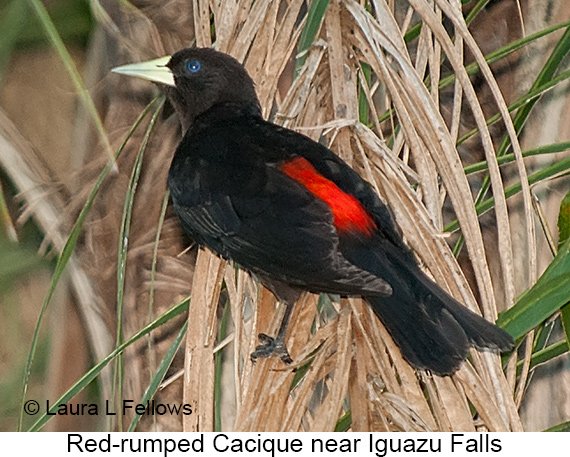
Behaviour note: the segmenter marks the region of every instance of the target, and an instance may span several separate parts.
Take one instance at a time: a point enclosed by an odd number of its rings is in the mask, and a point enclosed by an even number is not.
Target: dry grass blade
[[[477,96],[461,61],[457,59],[452,42],[439,19],[423,0],[413,0],[410,2],[434,32],[444,48],[461,84],[468,102],[473,112],[475,120],[481,133],[481,137],[489,168],[489,172],[494,195],[497,195],[495,209],[497,217],[497,230],[500,248],[499,252],[506,295],[507,304],[513,304],[515,298],[513,286],[514,282],[513,272],[512,245],[508,213],[504,189],[491,136],[485,122],[485,117]],[[445,2],[438,2],[448,15],[453,14],[455,24],[468,44],[473,47],[473,51],[485,67],[485,74],[489,81],[494,80],[484,61],[482,54],[464,24],[464,18],[458,19],[454,9]],[[488,317],[496,320],[496,309],[483,301],[483,309]],[[510,122],[510,116],[505,118]]]
[[[512,429],[510,425],[507,425],[506,421],[503,415],[496,406],[496,402],[492,395],[485,389],[484,384],[477,374],[469,365],[465,364],[456,374],[456,378],[460,380],[463,387],[469,399],[481,416],[489,430],[494,431],[508,431]]]
[[[341,20],[340,14],[341,10],[340,1],[334,0],[330,3],[325,19],[328,57],[330,76],[329,82],[332,96],[332,108],[334,115],[334,119],[346,119],[353,123],[358,117],[358,110],[356,102],[358,98],[356,94],[356,77],[353,63],[348,67],[347,62],[348,58],[343,43]],[[347,163],[352,163],[352,149],[350,143],[350,130],[341,128],[337,133],[337,152]]]
[[[528,287],[536,283],[536,266],[537,252],[532,197],[526,169],[522,156],[521,147],[506,104],[497,82],[484,58],[483,54],[472,36],[467,29],[460,9],[454,8],[446,1],[440,0],[439,3],[442,8],[452,19],[460,34],[473,53],[491,89],[507,131],[516,160],[517,168],[522,188],[524,206],[525,226],[528,242],[527,258],[529,268]],[[507,305],[514,303],[515,296],[514,291],[514,279],[512,251],[506,251],[506,256],[503,260],[503,266],[505,278]],[[504,230],[510,235],[509,219],[500,222],[505,224]],[[500,212],[504,210],[499,207]]]
[[[441,205],[430,206],[427,213],[401,171],[414,174],[378,144],[376,136],[361,126],[351,129],[345,127],[355,125],[358,114],[356,90],[360,65],[355,58],[366,61],[388,89],[403,129],[405,141],[421,171],[419,178],[424,201],[440,202],[436,174],[441,175],[464,230],[486,310],[495,310],[495,302],[481,234],[470,191],[451,137],[430,95],[415,72],[398,28],[389,16],[382,16],[381,25],[354,2],[335,2],[329,6],[321,33],[327,41],[310,49],[304,66],[279,108],[278,120],[291,127],[298,125],[313,127],[305,132],[314,138],[321,136],[324,124],[332,119],[340,120],[333,135],[335,150],[349,161],[354,155],[352,138],[360,139],[358,153],[367,172],[392,205],[409,241],[434,273],[439,282],[445,284],[473,309],[477,309],[473,294],[449,250],[434,230],[434,222],[441,227]],[[329,417],[338,405],[338,399],[347,394],[338,381],[346,379],[348,367],[356,367],[361,371],[359,387],[348,391],[349,397],[368,390],[365,372],[373,368],[382,372],[390,392],[397,392],[412,411],[418,411],[430,428],[472,430],[473,423],[462,388],[458,390],[449,380],[428,381],[432,407],[427,402],[421,385],[384,330],[371,332],[365,329],[361,319],[351,339],[363,342],[367,350],[354,355],[338,353],[326,355],[345,339],[329,336],[312,362],[308,372],[294,391],[284,420],[276,419],[283,410],[275,400],[285,401],[288,395],[284,389],[285,373],[271,371],[276,367],[266,360],[252,369],[247,363],[240,374],[237,367],[246,360],[258,330],[269,326],[270,317],[262,309],[269,309],[266,301],[254,301],[255,310],[247,345],[236,345],[235,376],[241,376],[242,398],[236,422],[242,430],[268,429],[269,424],[282,423],[282,430],[331,429]],[[261,24],[258,34],[252,32],[253,17],[234,35],[235,41],[231,53],[242,59],[249,48],[247,67],[258,83],[265,112],[269,112],[272,103],[278,99],[275,83],[284,69],[283,62],[289,58],[291,46],[279,46],[279,54],[268,52],[267,40],[271,42],[284,33],[270,34]],[[261,1],[256,7],[258,14],[295,38],[287,10],[278,15]],[[475,358],[488,380],[500,375],[495,360]],[[312,393],[316,385],[327,385],[327,393],[317,409],[311,405],[314,400]],[[372,424],[375,418],[363,412],[365,405],[361,402],[360,424]],[[390,357],[378,357],[379,337],[385,344]],[[385,51],[400,65],[402,71],[395,71],[392,62],[388,62]],[[341,363],[334,371],[330,369],[333,358]],[[358,54],[354,57],[347,50],[349,44]],[[243,324],[237,324],[238,334],[243,335]],[[377,2],[378,12],[384,8],[383,2]],[[439,51],[433,49],[432,64]],[[298,2],[292,2],[290,7],[297,8]],[[437,169],[429,165],[433,159]],[[305,411],[313,411],[309,417]]]
[[[334,430],[338,419],[342,415],[341,413],[348,388],[351,362],[353,356],[351,340],[352,340],[351,327],[351,313],[341,313],[338,318],[337,331],[336,337],[337,343],[337,350],[333,364],[334,368],[334,377],[331,381],[331,385],[328,387],[329,391],[324,401],[320,404],[318,412],[316,412],[311,429],[311,431],[327,431]]]
[[[53,244],[58,252],[62,251],[67,238],[67,231],[71,225],[71,221],[65,218],[65,202],[53,189],[49,191],[49,185],[53,180],[48,170],[39,159],[37,154],[9,119],[0,110],[0,165],[8,174],[19,190],[21,198],[26,202],[28,215],[33,216],[46,235],[46,240]],[[77,297],[81,313],[88,330],[91,347],[97,358],[101,359],[110,352],[112,345],[112,336],[101,315],[102,303],[96,292],[92,281],[78,260],[76,256],[72,256],[68,264],[68,269],[73,290]],[[106,371],[107,377],[110,372]]]
[[[310,403],[315,391],[315,387],[322,376],[321,370],[327,372],[326,367],[327,361],[334,349],[334,339],[331,335],[320,348],[301,384],[299,388],[294,391],[294,401],[285,415],[281,431],[297,431],[302,430],[302,422],[306,413],[307,407]],[[331,329],[334,336],[338,320],[330,325],[335,327]]]
[[[391,96],[412,151],[419,156],[428,152],[435,161],[439,172],[448,192],[465,236],[483,302],[494,309],[495,302],[490,274],[485,259],[485,249],[477,217],[473,209],[473,201],[468,183],[463,173],[457,173],[461,168],[461,163],[443,120],[434,105],[425,87],[409,63],[409,58],[397,52],[398,47],[391,45],[396,37],[386,36],[385,30],[390,30],[394,28],[381,29],[357,4],[348,1],[347,6],[362,30],[362,34],[355,32],[356,44],[364,51],[364,56],[374,69],[383,79],[389,88]],[[402,67],[401,74],[393,70],[391,65],[385,59],[381,44]],[[427,250],[419,250],[414,246],[421,256]],[[399,223],[404,228],[408,227],[405,223]]]
[[[429,381],[432,382],[437,390],[442,409],[451,427],[448,431],[458,430],[471,431],[475,431],[472,415],[465,397],[460,390],[456,386],[451,377],[434,377]]]
[[[406,420],[401,421],[398,430],[407,431],[413,431],[416,427],[409,425],[417,423],[415,416],[419,416],[425,425],[425,429],[436,430],[436,422],[423,390],[414,371],[402,358],[398,349],[383,326],[376,318],[367,305],[360,300],[350,300],[356,324],[354,331],[356,343],[354,362],[357,366],[357,377],[359,388],[355,393],[356,397],[351,396],[351,410],[355,409],[353,403],[365,402],[359,415],[363,416],[365,411],[370,423],[378,422],[378,415],[381,420],[386,417],[370,408],[370,403],[377,400],[378,386],[381,382],[382,392],[386,391],[398,397],[400,405],[406,405],[405,409],[410,413],[406,415]],[[391,426],[385,431],[394,430]]]
[[[252,431],[289,430],[281,428],[289,408],[288,399],[294,374],[291,367],[284,366],[281,360],[275,358],[259,361],[254,365],[249,364],[249,355],[253,349],[248,346],[246,356],[251,370],[244,372],[243,378],[249,377],[243,389],[243,402],[237,412],[236,423],[236,429],[243,431]],[[293,331],[289,340],[289,349],[294,360],[302,360],[302,355],[297,356],[306,345],[311,323],[314,319],[315,314],[314,297],[306,295],[301,301],[294,311],[290,321]],[[264,320],[272,319],[272,324],[260,328],[269,328],[269,334],[275,334],[280,321],[272,311],[274,300],[268,291],[263,290],[261,300],[258,306],[263,310]],[[251,335],[252,341],[257,341],[257,331]],[[261,317],[258,311],[256,321]],[[267,305],[272,306],[269,310]]]
[[[194,414],[184,416],[183,425],[183,431],[214,431],[214,425],[214,386],[214,361],[215,320],[221,285],[220,279],[224,266],[223,261],[208,251],[200,250],[196,262],[192,290],[192,300],[188,316],[188,334],[185,351],[185,369],[183,401],[196,409]]]
[[[194,20],[196,39],[197,46],[204,47],[211,47],[212,42],[211,38],[210,15],[209,0],[193,0],[192,2],[193,6]]]
[[[423,421],[422,417],[416,414],[414,410],[409,409],[409,405],[403,402],[400,397],[385,391],[378,394],[375,390],[370,396],[372,399],[372,403],[377,405],[381,417],[384,418],[385,431],[403,431],[416,432],[431,431],[427,424]]]
[[[415,145],[421,149],[415,153],[414,157],[421,157],[423,149],[420,145],[425,144],[436,163],[459,219],[470,222],[462,226],[465,235],[471,245],[471,259],[478,279],[479,291],[482,295],[484,308],[490,317],[496,316],[495,299],[491,286],[491,281],[488,267],[485,261],[485,251],[478,222],[474,213],[469,211],[472,206],[472,200],[465,176],[454,171],[459,165],[459,158],[441,118],[435,108],[428,110],[432,105],[419,78],[413,78],[414,73],[409,66],[409,58],[396,52],[398,46],[393,46],[394,38],[387,37],[381,43],[402,66],[404,71],[402,75],[394,73],[381,59],[376,59],[378,69],[392,85],[391,95],[397,93],[399,97],[393,97],[400,119],[404,121],[403,130],[419,144],[412,142],[412,153]],[[351,13],[361,24],[369,26],[369,30],[362,38],[365,42],[359,41],[360,46],[372,43],[374,38],[384,38],[384,31],[379,31],[357,7],[350,6]],[[498,372],[498,366],[492,363],[483,368],[496,387],[495,391],[501,405],[505,400],[496,377],[503,375]],[[512,279],[508,272],[512,265],[512,249],[508,248],[503,266],[507,271],[505,279]],[[434,28],[441,27],[433,12],[429,11],[430,18],[434,24]],[[411,241],[418,252],[432,254],[433,250],[418,249],[412,237]],[[505,241],[510,247],[510,236],[505,228]],[[508,219],[505,211],[502,215],[508,230]],[[400,192],[395,192],[391,198],[399,198]],[[473,252],[479,252],[482,257],[474,257]],[[409,227],[408,223],[401,223],[401,227]],[[473,303],[472,297],[468,297],[467,303]],[[417,100],[423,100],[424,104],[418,104]],[[400,213],[396,205],[396,216]],[[413,218],[410,218],[411,226],[413,227]],[[446,46],[446,51],[450,52],[450,48]],[[502,189],[502,182],[497,184]],[[410,232],[405,235],[410,239]],[[406,113],[403,117],[400,112]],[[446,257],[450,258],[449,251]],[[450,274],[444,274],[445,278]]]

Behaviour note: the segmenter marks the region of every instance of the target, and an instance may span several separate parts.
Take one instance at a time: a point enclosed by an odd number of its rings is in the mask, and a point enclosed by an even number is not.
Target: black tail
[[[416,368],[429,370],[438,375],[444,376],[454,373],[466,357],[470,346],[505,351],[511,350],[515,342],[508,333],[469,310],[450,296],[440,287],[432,281],[417,267],[407,263],[399,266],[405,268],[406,272],[401,271],[390,278],[382,277],[392,285],[394,293],[389,297],[364,297],[388,330],[407,361]]]

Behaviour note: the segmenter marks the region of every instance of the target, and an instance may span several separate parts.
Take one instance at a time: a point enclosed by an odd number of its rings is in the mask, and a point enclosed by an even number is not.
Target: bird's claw
[[[294,362],[289,353],[283,338],[273,338],[261,332],[258,336],[261,344],[257,346],[255,351],[250,356],[253,363],[255,363],[258,358],[265,358],[275,356],[279,356],[284,363],[288,365]]]

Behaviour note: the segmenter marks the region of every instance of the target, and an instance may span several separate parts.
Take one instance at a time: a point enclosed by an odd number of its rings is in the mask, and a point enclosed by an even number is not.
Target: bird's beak
[[[166,66],[172,56],[165,56],[154,60],[120,66],[112,69],[111,71],[117,73],[136,77],[160,84],[174,87],[175,83],[173,75],[170,69]]]

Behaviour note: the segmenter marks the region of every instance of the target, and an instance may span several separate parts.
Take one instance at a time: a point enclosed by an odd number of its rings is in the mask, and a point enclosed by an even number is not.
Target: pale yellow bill
[[[172,56],[165,56],[160,58],[149,61],[125,65],[114,68],[110,71],[125,75],[137,77],[143,79],[160,84],[174,87],[175,83],[173,75],[170,69],[166,66]]]

